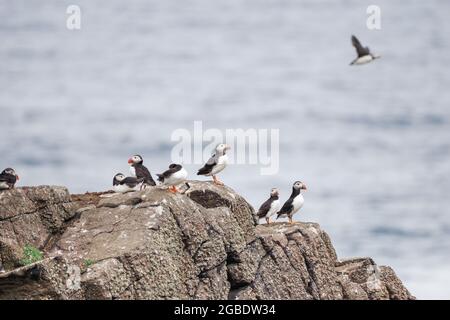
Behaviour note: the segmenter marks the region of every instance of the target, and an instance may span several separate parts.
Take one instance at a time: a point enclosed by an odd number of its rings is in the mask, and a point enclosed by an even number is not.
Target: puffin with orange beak
[[[257,217],[260,219],[265,218],[267,225],[271,223],[270,217],[277,213],[280,209],[281,208],[281,204],[279,198],[279,192],[277,188],[272,188],[271,191],[269,199],[264,202],[259,209],[257,213]]]
[[[372,54],[369,48],[370,47],[363,47],[363,46],[360,42],[356,36],[352,35],[351,38],[352,44],[355,48],[357,53],[357,58],[356,58],[349,64],[352,65],[360,65],[365,64],[371,62],[376,59],[380,58],[382,56],[378,55]]]
[[[168,170],[167,170],[161,174],[157,174],[158,178],[158,182],[159,180],[163,186],[164,185],[169,186],[169,191],[175,193],[179,192],[179,191],[176,186],[186,181],[188,174],[186,170],[179,164],[171,164]]]
[[[16,173],[14,169],[10,168],[7,168],[1,172],[0,175],[0,190],[14,189],[15,183],[19,180],[19,176]]]
[[[134,191],[138,191],[142,188],[143,178],[139,179],[135,177],[126,177],[123,173],[119,173],[114,176],[113,181],[113,190],[117,193],[125,193]]]
[[[198,171],[197,175],[212,176],[214,183],[218,185],[223,185],[223,182],[217,179],[216,175],[220,172],[224,170],[228,163],[228,156],[225,152],[230,149],[229,145],[221,143],[216,146],[215,151],[211,157],[202,168]]]
[[[289,219],[289,223],[292,224],[293,222],[293,215],[301,209],[304,203],[304,198],[302,194],[301,195],[301,190],[307,190],[306,185],[300,181],[296,181],[293,185],[292,193],[290,197],[284,204],[281,209],[278,213],[277,219],[280,218],[286,217]]]
[[[156,184],[152,177],[150,172],[143,164],[143,158],[139,155],[134,155],[128,160],[128,164],[130,164],[130,172],[132,176],[137,178],[139,179],[143,179],[145,185],[156,186]]]

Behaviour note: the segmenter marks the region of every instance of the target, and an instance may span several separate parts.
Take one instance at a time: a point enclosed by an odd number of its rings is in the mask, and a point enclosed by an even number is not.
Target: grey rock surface
[[[227,187],[220,187],[208,182],[191,181],[191,188],[184,194],[174,194],[155,186],[143,191],[124,194],[102,194],[70,195],[66,188],[49,186],[9,190],[0,193],[0,264],[6,269],[0,275],[0,299],[414,299],[390,267],[379,267],[369,258],[339,260],[328,236],[317,223],[276,223],[269,225],[257,225],[253,208],[243,198]],[[20,265],[24,245],[32,245],[44,252],[44,260],[25,266]]]

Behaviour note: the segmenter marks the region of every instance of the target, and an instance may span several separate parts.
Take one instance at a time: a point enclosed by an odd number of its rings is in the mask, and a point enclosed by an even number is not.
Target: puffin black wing
[[[269,211],[271,207],[272,203],[275,199],[274,199],[271,197],[262,204],[257,213],[257,216],[260,218],[262,218],[266,216]]]
[[[8,184],[15,184],[17,179],[16,176],[6,173],[1,173],[0,176],[0,182],[6,182]]]
[[[8,182],[9,180],[9,175],[2,173],[0,175],[0,182]]]
[[[200,170],[199,168],[197,175],[205,175],[211,173],[212,170],[215,164],[209,165],[210,164],[205,164]]]
[[[169,178],[173,174],[178,171],[181,170],[182,166],[180,165],[174,164],[172,164],[168,167],[170,168],[161,174],[157,174],[158,178],[158,181],[163,182],[164,182],[165,179]]]
[[[288,214],[287,215],[291,213],[293,209],[293,198],[289,198],[283,205],[279,212],[278,213],[277,218],[284,214]]]
[[[144,180],[143,178],[127,177],[120,183],[123,184],[124,184],[130,187],[130,188],[134,188],[135,187],[139,184],[143,182],[144,182]]]
[[[351,38],[352,44],[355,48],[357,52],[358,57],[360,57],[365,56],[370,54],[370,51],[368,47],[363,47],[360,42],[353,34]]]
[[[143,165],[139,165],[135,166],[136,177],[139,178],[143,178],[145,183],[152,186],[155,186],[156,184],[151,175],[148,169]]]
[[[199,168],[197,175],[206,175],[212,172],[212,170],[216,164],[216,157],[214,154],[200,170]]]

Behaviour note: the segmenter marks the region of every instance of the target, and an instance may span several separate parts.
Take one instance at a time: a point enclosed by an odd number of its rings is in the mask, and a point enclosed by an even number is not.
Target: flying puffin
[[[128,161],[128,162],[131,166],[130,168],[130,172],[133,177],[139,178],[143,178],[146,185],[155,186],[156,186],[156,184],[152,177],[150,172],[149,171],[143,164],[143,158],[139,155],[133,155]]]
[[[269,199],[264,202],[259,209],[257,213],[258,218],[260,219],[265,218],[266,222],[269,224],[271,223],[270,218],[271,216],[275,214],[280,210],[281,206],[278,189],[272,187]]]
[[[289,223],[293,224],[292,218],[295,213],[302,207],[304,203],[304,199],[302,193],[301,195],[301,190],[307,190],[306,185],[300,181],[296,181],[293,185],[292,193],[290,197],[284,204],[281,209],[278,213],[277,219],[280,218],[288,217]]]
[[[376,59],[382,57],[379,55],[375,55],[371,53],[369,47],[363,47],[358,39],[357,39],[353,34],[351,38],[352,44],[355,48],[357,52],[357,58],[353,60],[350,64],[351,65],[360,65],[368,63]]]
[[[228,163],[228,156],[225,152],[230,149],[229,145],[221,143],[216,146],[215,151],[211,157],[202,168],[198,171],[197,175],[212,176],[214,183],[218,185],[223,185],[223,182],[217,179],[216,175],[223,170],[224,170]]]
[[[114,176],[113,181],[113,190],[117,193],[123,193],[140,190],[145,179],[141,178],[131,177],[125,177],[125,175],[121,173],[119,173]]]
[[[7,168],[1,172],[0,175],[0,190],[13,189],[15,185],[15,183],[19,180],[19,176],[16,173],[14,169],[10,168]]]
[[[180,184],[186,180],[188,174],[186,170],[179,164],[171,164],[168,170],[167,170],[161,174],[157,174],[158,178],[158,182],[159,181],[164,185],[170,186],[169,190],[174,193],[178,192],[178,190],[175,186]]]

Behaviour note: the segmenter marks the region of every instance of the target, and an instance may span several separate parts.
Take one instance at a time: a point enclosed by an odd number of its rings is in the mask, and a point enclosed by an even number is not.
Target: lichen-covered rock
[[[0,194],[0,201],[5,208],[0,214],[0,257],[6,257],[5,273],[0,273],[0,299],[409,299],[413,298],[390,268],[376,266],[371,259],[339,260],[328,236],[317,224],[308,223],[257,225],[253,209],[243,198],[227,187],[219,187],[211,183],[193,181],[189,190],[184,194],[174,194],[157,187],[126,194],[95,194],[70,196],[65,188],[45,187],[13,190]],[[35,264],[17,269],[17,258],[22,247],[28,242],[45,251],[46,259]],[[28,224],[24,222],[28,215],[31,220]],[[33,239],[30,234],[40,235]]]
[[[21,266],[20,261],[23,254],[23,249],[25,245],[30,245],[40,249],[44,249],[52,244],[53,238],[64,230],[66,224],[75,214],[74,207],[67,189],[63,187],[56,187],[44,186],[40,187],[22,188],[3,191],[0,192],[0,264],[7,270]]]
[[[393,299],[394,300],[402,300],[412,298],[409,292],[402,284],[394,272],[390,267],[381,266],[377,266],[371,258],[356,258],[336,262],[336,270],[339,275],[339,281],[343,289],[344,299],[360,299],[383,300]]]

